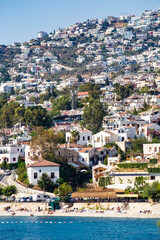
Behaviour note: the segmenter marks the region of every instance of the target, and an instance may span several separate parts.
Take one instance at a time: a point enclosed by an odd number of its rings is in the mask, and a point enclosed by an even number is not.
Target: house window
[[[101,151],[101,155],[103,155],[103,151]]]
[[[107,143],[111,140],[110,139],[109,137],[105,137],[105,143]]]
[[[88,140],[90,140],[90,136],[88,136]]]
[[[55,173],[53,172],[51,172],[51,177],[52,179],[55,178]]]
[[[28,152],[28,156],[30,156],[30,152]]]
[[[69,139],[71,138],[67,137],[67,141],[71,140]]]
[[[85,141],[85,137],[83,135],[83,141]]]
[[[41,172],[41,169],[38,171]]]
[[[100,137],[97,137],[97,142],[100,142]]]
[[[22,150],[21,148],[21,152],[22,154]]]
[[[74,158],[72,158],[72,162],[74,162]]]
[[[155,147],[155,152],[157,152],[157,147]]]
[[[69,157],[71,155],[70,151],[69,153]]]
[[[19,149],[16,150],[19,151]]]
[[[60,150],[59,152],[59,157],[60,155]]]
[[[16,158],[14,156],[13,161],[16,161]]]
[[[34,173],[34,179],[37,179],[38,178],[38,174],[36,173]]]

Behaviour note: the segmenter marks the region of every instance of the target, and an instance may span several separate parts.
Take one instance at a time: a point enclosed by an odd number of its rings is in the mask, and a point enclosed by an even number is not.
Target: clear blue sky
[[[96,17],[100,19],[109,16],[119,16],[126,12],[129,14],[133,14],[137,15],[148,9],[157,10],[160,6],[160,0],[0,0],[0,44],[9,44],[15,42],[24,42],[37,37],[37,32],[40,31],[53,32],[54,29],[57,30],[59,26],[60,28],[67,27],[77,22],[82,22],[88,19]]]

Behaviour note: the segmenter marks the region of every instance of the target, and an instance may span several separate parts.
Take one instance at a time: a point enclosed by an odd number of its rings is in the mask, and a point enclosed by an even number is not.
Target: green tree
[[[28,185],[29,183],[27,172],[27,170],[25,166],[25,163],[21,162],[19,163],[18,164],[18,169],[17,167],[16,173],[18,176],[18,181],[22,182],[23,183]]]
[[[71,100],[69,96],[68,95],[64,95],[60,97],[53,100],[52,113],[54,116],[58,115],[60,112],[60,110],[70,110],[71,108]]]
[[[22,78],[22,76],[18,75],[15,77],[15,81],[18,82],[20,82]]]
[[[117,95],[120,100],[122,100],[129,97],[131,94],[132,96],[132,94],[134,90],[134,86],[131,84],[129,84],[125,86],[123,86],[118,83],[117,83],[113,85],[114,87],[114,91]]]
[[[143,198],[150,198],[154,200],[152,201],[156,201],[156,200],[158,201],[160,197],[160,183],[158,181],[154,181],[156,182],[153,182],[151,186],[148,184],[146,184],[143,190],[142,195]]]
[[[39,126],[50,127],[51,125],[52,120],[50,115],[47,113],[46,109],[45,109],[41,106],[32,106],[34,107],[30,107],[25,110],[24,119],[25,123],[30,125],[33,126]]]
[[[132,152],[135,153],[142,153],[143,151],[143,144],[149,143],[148,142],[145,137],[143,137],[141,138],[135,139],[132,144]]]
[[[79,74],[77,74],[78,82],[82,82],[83,80],[82,76]]]
[[[87,104],[84,109],[83,117],[83,121],[82,123],[86,128],[90,130],[94,133],[96,133],[101,130],[103,118],[105,115],[105,111],[103,105],[99,100],[95,100],[95,101],[90,102],[88,106]]]
[[[112,184],[112,177],[100,177],[99,181],[98,185],[99,183],[99,187],[106,187],[108,185]]]
[[[73,130],[71,133],[72,138],[72,142],[75,144],[76,144],[79,138],[79,132],[77,130]]]
[[[59,195],[63,197],[67,197],[69,193],[72,193],[73,191],[72,186],[65,182],[64,183],[60,185],[58,189]]]
[[[93,90],[89,90],[89,97],[92,101],[93,98],[93,100],[100,99],[101,90],[100,89],[99,85],[96,84],[92,89]]]
[[[142,176],[138,176],[140,177],[136,177],[135,180],[134,185],[135,189],[139,192],[140,190],[141,192],[143,188],[146,183],[146,178]]]
[[[0,196],[4,195],[3,194],[3,189],[4,188],[0,187]]]
[[[16,186],[12,185],[11,185],[7,186],[7,187],[3,189],[3,193],[6,197],[10,197],[12,195],[17,193],[17,189]]]
[[[45,159],[49,161],[54,161],[58,158],[57,157],[55,154],[55,150],[57,149],[57,145],[61,140],[61,136],[60,134],[56,134],[50,129],[45,129],[42,127],[38,127],[36,130],[36,135],[34,135],[32,139],[31,146],[32,150],[36,152],[38,148],[39,152],[40,150],[40,155],[41,155],[43,159]],[[35,156],[35,160],[37,159],[38,161],[39,155]]]
[[[2,169],[6,170],[7,168],[7,163],[6,158],[5,158],[0,166]]]
[[[133,109],[132,115],[137,115],[138,113],[135,107],[134,106],[134,111]]]
[[[107,155],[103,162],[103,164],[108,165],[108,155]]]
[[[53,192],[54,190],[54,189],[58,186],[52,182],[52,181],[46,173],[43,173],[40,179],[39,181],[38,179],[38,187],[39,187],[44,191]]]

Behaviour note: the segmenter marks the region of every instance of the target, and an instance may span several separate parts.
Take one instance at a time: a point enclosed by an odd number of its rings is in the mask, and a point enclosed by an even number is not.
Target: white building
[[[8,164],[13,164],[18,162],[18,158],[19,156],[24,157],[25,155],[25,146],[14,146],[10,145],[12,146],[4,146],[0,147],[0,164],[2,163],[5,158]]]
[[[106,157],[107,153],[107,148],[96,148],[98,149],[91,147],[87,148],[83,148],[78,151],[78,158],[79,162],[80,162],[85,165],[89,167],[91,167],[95,165],[99,162],[99,160],[103,162],[103,161]]]
[[[153,139],[152,138],[149,134],[148,136],[148,130],[154,130],[159,132],[160,130],[160,126],[159,125],[155,123],[150,123],[152,124],[147,124],[143,125],[140,127],[139,128],[139,135],[140,137],[144,137],[148,139],[149,140]]]
[[[77,58],[77,62],[80,63],[84,62],[85,61],[85,57],[81,56],[78,56]]]
[[[78,145],[87,145],[87,141],[91,141],[92,139],[92,132],[88,130],[80,130],[79,133],[79,138],[77,142]],[[66,135],[66,142],[70,142],[72,138],[72,134],[71,132],[67,132]]]
[[[98,132],[99,133],[93,135],[92,137],[92,141],[88,141],[88,144],[90,144],[94,147],[98,148],[102,147],[106,144],[110,142],[117,142],[118,140],[118,135],[112,132],[106,131],[102,131]]]
[[[123,126],[125,127],[121,127],[118,129],[114,130],[114,134],[115,132],[118,136],[118,140],[119,142],[130,139],[134,139],[136,135],[136,131],[135,127],[129,126]]]
[[[46,160],[42,160],[42,161],[37,162],[27,166],[27,174],[29,179],[29,183],[35,185],[37,185],[37,181],[39,180],[43,173],[46,173],[54,183],[58,178],[59,180],[59,167],[60,165],[56,163],[47,161]]]
[[[143,144],[143,151],[144,157],[150,158],[153,157],[157,158],[159,153],[160,153],[160,143],[153,143],[149,144]]]
[[[47,32],[41,31],[39,32],[38,33],[38,38],[42,38],[47,36],[48,35]]]

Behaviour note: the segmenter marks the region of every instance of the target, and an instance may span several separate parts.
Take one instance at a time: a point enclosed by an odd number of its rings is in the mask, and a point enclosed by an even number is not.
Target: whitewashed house
[[[27,173],[29,181],[30,184],[37,185],[37,181],[40,180],[41,177],[43,173],[46,173],[53,182],[56,182],[57,179],[59,179],[59,167],[60,165],[56,163],[44,160],[31,164],[29,165],[27,165]]]
[[[120,127],[120,128],[113,130],[115,131],[112,131],[118,135],[118,141],[121,142],[125,140],[132,139],[134,139],[136,135],[136,131],[135,127],[129,126],[123,126],[125,127]]]
[[[108,131],[101,131],[97,133],[92,136],[92,140],[87,142],[89,143],[87,144],[91,144],[94,147],[98,148],[102,147],[106,144],[110,142],[117,142],[118,140],[118,135],[112,132]]]
[[[159,153],[160,153],[160,143],[151,143],[149,144],[143,144],[143,153],[144,157],[148,158],[152,158],[153,157],[157,158]]]
[[[19,156],[24,157],[25,155],[25,146],[19,145],[21,146],[15,146],[11,145],[10,147],[10,145],[6,146],[8,145],[0,147],[0,164],[2,163],[5,158],[8,164],[13,164],[18,162],[18,158]]]
[[[87,145],[87,142],[92,140],[92,132],[88,130],[82,130],[78,131],[79,133],[79,138],[77,142],[78,145]],[[70,142],[72,138],[72,134],[71,132],[67,132],[66,135],[66,142]]]
[[[90,148],[82,148],[79,150],[78,151],[78,158],[79,162],[80,162],[85,165],[89,167],[91,167],[95,165],[99,162],[99,160],[103,162],[103,161],[106,157],[107,153],[107,148],[97,148],[97,149],[93,147],[88,147]]]
[[[147,134],[148,132],[148,130],[154,130],[159,132],[160,130],[160,126],[159,125],[155,123],[150,123],[152,124],[147,124],[143,125],[140,127],[139,128],[139,136],[147,138],[149,140],[151,140],[151,136]]]

